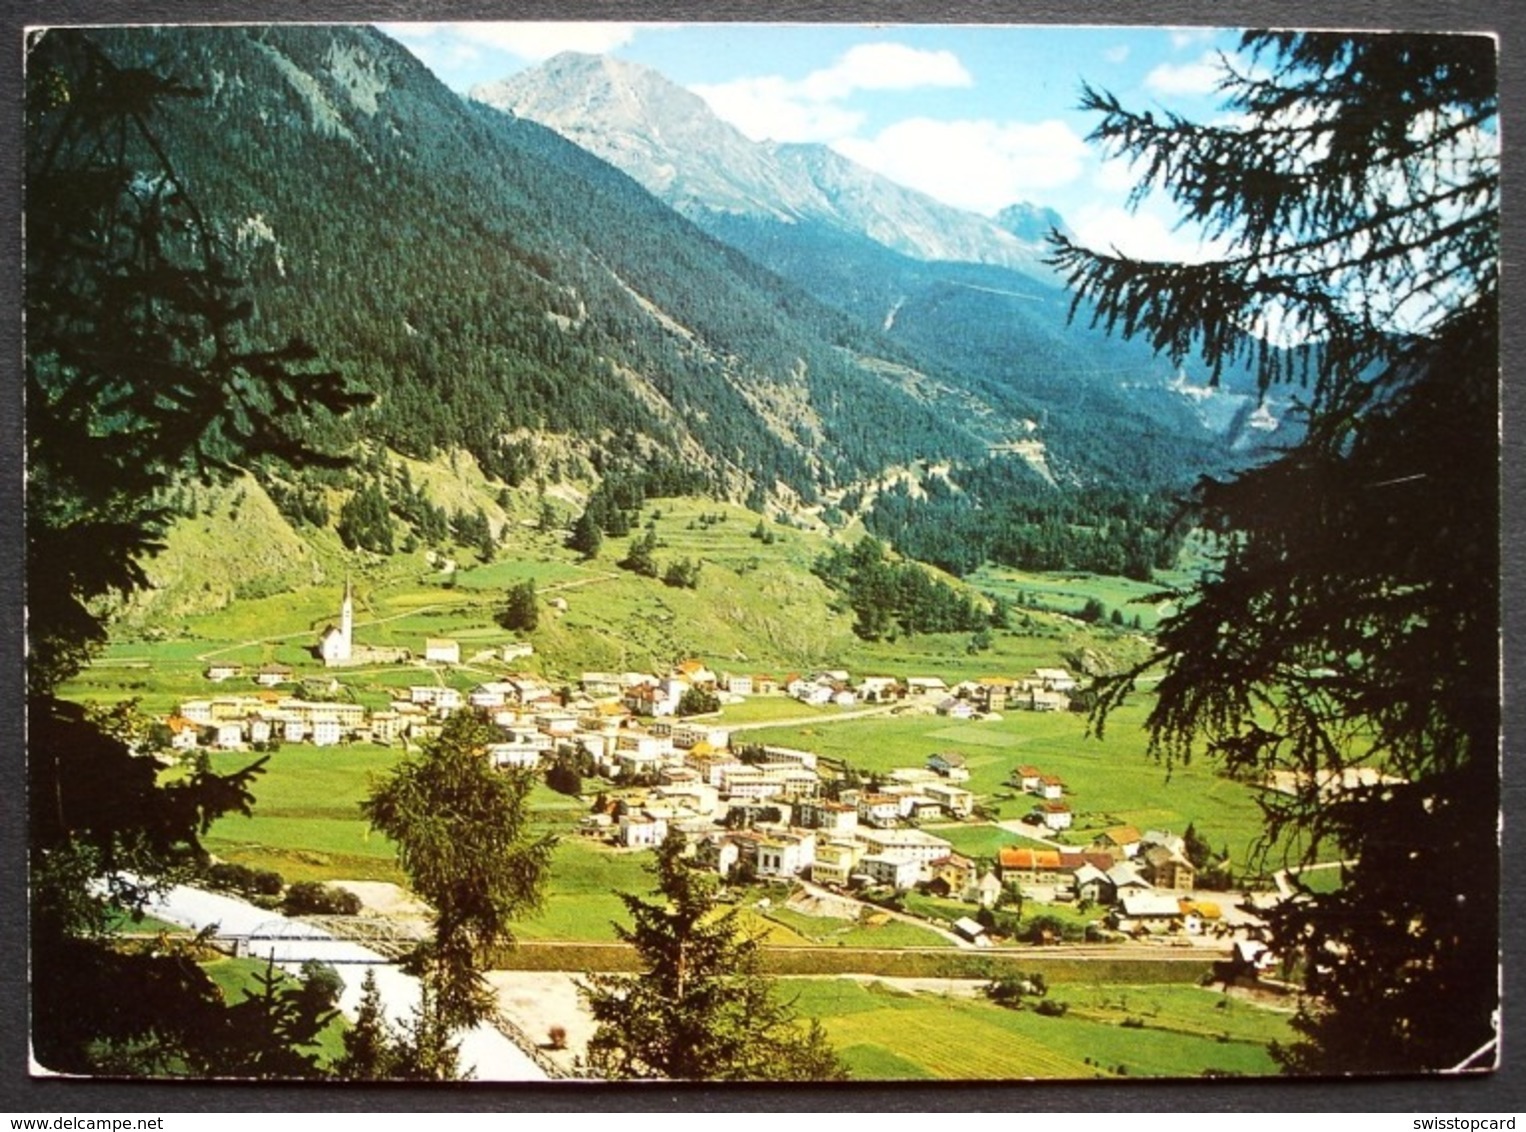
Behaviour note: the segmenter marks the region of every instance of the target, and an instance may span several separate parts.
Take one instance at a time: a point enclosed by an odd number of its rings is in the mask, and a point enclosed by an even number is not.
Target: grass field
[[[844,979],[781,980],[780,991],[805,1016],[819,1019],[856,1079],[961,1079],[972,1080],[1116,1078],[1122,1076],[1197,1077],[1209,1072],[1260,1075],[1277,1072],[1266,1047],[1271,1040],[1291,1038],[1286,1016],[1190,987],[1108,987],[1051,986],[1049,997],[1070,1007],[1065,1017],[1043,1017],[1031,1009],[1015,1011],[959,996],[916,993]]]
[[[256,802],[252,816],[228,815],[218,820],[204,838],[206,846],[223,859],[279,872],[288,881],[346,879],[404,881],[395,861],[395,847],[386,837],[372,831],[358,809],[374,778],[392,766],[402,756],[398,750],[367,745],[322,748],[289,744],[272,754],[253,786]],[[211,755],[212,768],[222,774],[248,765],[260,755],[226,752]]]
[[[1015,767],[1029,763],[1066,781],[1066,799],[1075,812],[1075,826],[1063,839],[1079,846],[1103,829],[1122,823],[1181,832],[1190,822],[1216,849],[1227,844],[1235,861],[1242,863],[1261,830],[1261,817],[1249,788],[1220,776],[1202,762],[1168,769],[1147,756],[1142,721],[1146,708],[1142,698],[1116,712],[1102,739],[1088,734],[1085,718],[1071,713],[1010,712],[998,721],[956,722],[931,714],[909,714],[794,727],[782,726],[749,732],[749,740],[805,748],[843,760],[861,771],[886,772],[897,767],[921,767],[934,752],[953,751],[964,754],[971,777],[965,785],[979,795],[1014,794],[1007,781]],[[983,856],[1019,838],[986,828],[990,833],[938,830],[965,851]],[[998,806],[1003,817],[1016,817],[1032,808],[1032,799],[1018,796]]]

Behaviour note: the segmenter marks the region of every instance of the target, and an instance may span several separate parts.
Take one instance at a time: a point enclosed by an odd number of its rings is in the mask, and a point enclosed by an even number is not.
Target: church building
[[[319,655],[326,667],[350,663],[353,653],[353,596],[350,582],[347,577],[340,613],[340,621],[337,627],[331,624],[325,628],[319,639],[318,646]]]

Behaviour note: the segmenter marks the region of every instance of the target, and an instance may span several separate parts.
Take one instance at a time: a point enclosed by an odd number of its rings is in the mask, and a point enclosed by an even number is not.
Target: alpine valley
[[[589,1015],[637,999],[629,923],[662,910],[621,894],[651,889],[650,848],[682,882],[664,831],[683,832],[732,889],[738,921],[709,906],[718,877],[684,890],[694,929],[741,923],[745,964],[761,940],[799,1013],[843,1054],[819,1061],[825,1076],[1006,1078],[1272,1073],[1288,1013],[1198,986],[1225,954],[1234,886],[1272,891],[1253,854],[1263,830],[1252,784],[1198,762],[1167,770],[1147,757],[1149,688],[1089,735],[1090,680],[1145,661],[1157,626],[1208,561],[1185,504],[1196,482],[1247,466],[1297,428],[1287,397],[1263,398],[1251,370],[1174,363],[1096,323],[1047,260],[1064,215],[1019,199],[987,218],[902,187],[821,145],[754,143],[653,69],[572,53],[459,95],[380,29],[343,25],[49,29],[30,45],[28,169],[78,159],[82,198],[109,177],[119,261],[96,255],[99,232],[32,221],[69,213],[30,199],[28,225],[59,263],[28,262],[32,341],[29,412],[30,531],[64,544],[89,499],[137,556],[130,567],[90,585],[31,550],[33,625],[58,625],[58,681],[32,690],[62,730],[53,764],[33,759],[33,863],[71,862],[65,789],[96,803],[92,780],[64,772],[77,725],[138,769],[136,798],[232,783],[214,808],[180,807],[135,842],[237,892],[255,926],[231,945],[193,911],[164,909],[158,952],[103,931],[91,954],[149,968],[168,955],[193,991],[211,970],[239,1005],[298,993],[260,965],[264,997],[237,994],[259,926],[279,908],[355,930],[352,904],[408,928],[389,957],[442,923],[455,876],[425,890],[379,788],[452,744],[535,774],[490,777],[509,804],[522,877],[481,939],[437,954],[481,960],[520,1033],[507,1076],[586,1076],[601,1043]],[[39,981],[38,1064],[73,1073],[316,1076],[341,1065],[342,1021],[295,1063],[196,1061],[170,1022],[94,1033],[91,999],[112,989],[65,955]],[[123,419],[186,420],[196,397],[146,364],[116,387],[109,348],[70,338],[116,292],[136,302],[117,340],[177,363],[204,346],[177,316],[198,286],[231,299],[224,327],[250,389],[305,343],[329,400],[216,409],[157,441]],[[110,442],[115,427],[145,451],[175,451],[145,500],[73,466],[70,437]],[[1154,861],[1157,910],[1128,919],[1105,893],[1105,851]],[[72,106],[101,75],[152,92],[94,137]],[[194,273],[133,249],[183,245],[217,269]],[[80,408],[70,377],[105,373],[104,402]],[[137,803],[109,799],[103,828],[133,833]],[[778,1000],[747,999],[786,1038],[795,1022]],[[918,994],[930,976],[962,983],[953,998]],[[359,1025],[359,982],[338,1003]],[[100,877],[81,859],[73,896]],[[223,997],[196,993],[218,1027]],[[1080,900],[1071,874],[1100,886]]]
[[[168,156],[225,241],[253,304],[251,339],[301,338],[377,403],[334,428],[330,441],[423,460],[454,451],[498,483],[586,491],[612,473],[642,477],[646,494],[699,493],[808,517],[832,506],[889,537],[911,538],[903,550],[964,573],[991,556],[1029,567],[1099,566],[1060,549],[1046,555],[985,539],[908,532],[908,496],[967,511],[1021,498],[1024,529],[1114,506],[1114,489],[1155,494],[1164,514],[1184,486],[1263,442],[1278,422],[1240,373],[1189,380],[1143,346],[1108,337],[1077,312],[1044,261],[1047,228],[1064,220],[1016,202],[993,222],[904,189],[818,146],[753,144],[657,73],[608,59],[568,54],[461,99],[380,31],[349,27],[164,28],[92,33],[113,61],[170,74],[200,96],[168,101],[156,126]],[[262,474],[281,501],[305,489]],[[876,509],[887,487],[902,497]]]

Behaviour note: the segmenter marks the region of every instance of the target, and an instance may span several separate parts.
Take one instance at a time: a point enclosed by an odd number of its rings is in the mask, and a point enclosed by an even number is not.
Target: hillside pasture
[[[780,981],[780,991],[802,1015],[819,1019],[856,1079],[928,1078],[975,1080],[1115,1078],[1123,1076],[1196,1077],[1209,1072],[1267,1076],[1278,1069],[1267,1050],[1268,1042],[1292,1037],[1287,1016],[1238,1002],[1221,1009],[1219,996],[1192,987],[1110,987],[1080,993],[1070,984],[1050,987],[1049,998],[1072,1006],[1064,1017],[1044,1017],[1030,1008],[1016,1012],[968,995],[968,989],[944,994],[903,990],[883,983],[841,979],[789,979]]]

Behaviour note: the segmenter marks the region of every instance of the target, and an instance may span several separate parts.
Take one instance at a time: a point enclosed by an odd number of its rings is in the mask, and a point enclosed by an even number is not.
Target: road
[[[799,717],[789,717],[773,720],[726,725],[729,732],[735,733],[770,728],[779,728],[806,725],[826,724],[890,714],[905,709],[905,704],[899,703],[864,709],[843,709],[830,713]],[[724,713],[719,718],[724,725]]]

